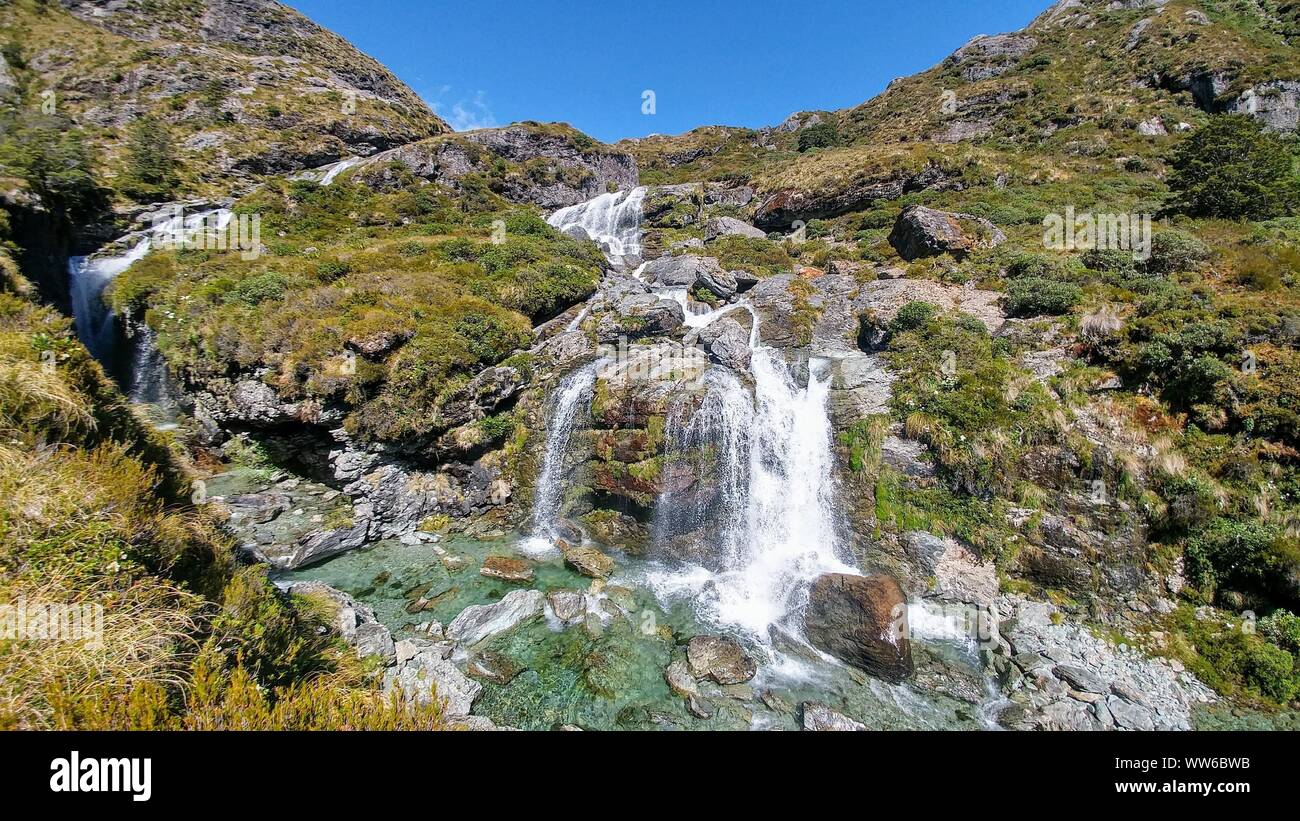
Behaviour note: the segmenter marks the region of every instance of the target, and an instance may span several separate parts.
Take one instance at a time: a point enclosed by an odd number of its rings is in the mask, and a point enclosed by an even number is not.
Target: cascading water
[[[561,231],[574,227],[581,227],[591,239],[601,246],[611,263],[620,268],[628,259],[639,257],[641,252],[640,239],[641,210],[646,192],[646,187],[638,187],[630,190],[603,194],[584,202],[555,211],[547,220],[549,224]]]
[[[554,520],[560,509],[567,483],[563,481],[566,469],[570,441],[575,423],[581,413],[587,413],[598,370],[605,363],[601,360],[587,365],[569,374],[561,383],[557,390],[549,418],[542,468],[535,487],[532,515],[533,534],[520,545],[525,553],[543,555],[554,551]]]
[[[68,264],[74,324],[78,337],[96,359],[107,366],[114,365],[116,333],[113,314],[103,299],[104,289],[121,273],[148,254],[155,243],[180,243],[189,241],[197,232],[208,230],[224,231],[232,216],[228,209],[215,209],[189,215],[180,213],[163,222],[124,238],[130,249],[120,254],[70,257]]]
[[[351,157],[340,161],[328,167],[319,184],[322,186],[328,186],[343,172],[361,163],[363,158],[357,157]]]
[[[751,337],[753,396],[733,373],[718,368],[708,373],[709,389],[684,434],[671,444],[678,450],[703,447],[715,455],[711,471],[722,502],[712,534],[717,543],[715,568],[660,568],[649,573],[648,582],[666,600],[689,597],[704,618],[743,630],[765,645],[773,625],[798,634],[798,625],[784,623],[802,604],[810,581],[825,572],[858,572],[839,558],[833,475],[832,429],[826,405],[828,393],[827,361],[809,360],[807,385],[800,387],[791,368],[776,351],[758,343],[757,316]],[[662,523],[689,521],[692,512],[657,510],[656,538],[666,538],[671,530]],[[665,495],[658,504],[671,506],[675,500]],[[709,321],[726,312],[715,311]]]

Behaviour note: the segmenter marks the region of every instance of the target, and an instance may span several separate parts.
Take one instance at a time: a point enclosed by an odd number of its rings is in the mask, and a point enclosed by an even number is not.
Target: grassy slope
[[[115,189],[124,171],[126,124],[146,114],[166,123],[177,147],[180,196],[224,196],[230,193],[232,175],[256,176],[268,157],[279,155],[292,164],[324,163],[352,152],[346,143],[366,139],[381,145],[400,144],[450,130],[425,104],[385,69],[341,39],[278,3],[263,3],[255,21],[238,21],[236,32],[199,30],[195,23],[208,13],[206,0],[137,1],[99,24],[84,21],[53,3],[19,0],[0,6],[0,39],[10,63],[23,65],[34,75],[20,91],[33,111],[44,102],[43,92],[53,91],[57,113],[73,118],[99,156],[102,181]],[[262,28],[265,36],[249,40],[238,35]],[[355,92],[355,111],[346,112],[350,92]],[[223,20],[224,10],[211,11]]]

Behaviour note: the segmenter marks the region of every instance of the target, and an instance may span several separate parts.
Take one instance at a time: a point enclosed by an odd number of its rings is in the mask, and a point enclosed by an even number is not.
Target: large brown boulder
[[[886,575],[860,576],[844,574],[823,574],[814,581],[805,615],[805,632],[813,645],[843,661],[890,682],[899,682],[911,675],[914,670],[907,630],[906,598],[897,581]]]
[[[997,246],[1006,240],[1005,234],[988,220],[969,214],[947,212],[920,206],[910,206],[900,214],[888,238],[890,243],[905,260],[911,260],[948,253],[959,260],[977,248]]]

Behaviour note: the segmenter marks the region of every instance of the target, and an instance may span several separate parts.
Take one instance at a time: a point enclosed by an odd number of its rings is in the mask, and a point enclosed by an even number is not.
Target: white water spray
[[[715,477],[723,504],[716,532],[718,568],[659,569],[651,572],[648,581],[661,598],[690,597],[704,618],[745,631],[765,645],[773,625],[801,635],[800,626],[786,622],[805,602],[809,583],[823,572],[859,572],[839,558],[835,505],[832,428],[828,413],[829,361],[816,358],[809,360],[807,384],[802,386],[778,352],[758,343],[757,315],[751,337],[753,398],[734,375],[710,376],[710,389],[679,447],[698,447],[705,430],[716,454]],[[700,316],[699,328],[726,312],[729,308]],[[663,497],[659,504],[672,504],[672,497]]]
[[[630,190],[603,194],[584,202],[557,210],[547,220],[549,224],[561,231],[576,226],[582,228],[592,240],[601,246],[612,264],[621,265],[626,259],[639,256],[641,252],[640,237],[641,209],[646,193],[646,187],[638,187]]]

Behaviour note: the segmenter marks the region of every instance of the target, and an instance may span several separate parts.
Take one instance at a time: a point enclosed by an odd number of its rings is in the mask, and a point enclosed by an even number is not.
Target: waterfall
[[[603,194],[582,203],[557,210],[547,219],[548,223],[562,232],[573,227],[581,227],[591,239],[600,245],[612,264],[621,265],[630,258],[639,257],[641,252],[640,239],[641,209],[646,192],[646,187],[638,187],[630,190]]]
[[[520,545],[525,552],[541,555],[554,552],[554,519],[560,511],[565,488],[566,459],[574,426],[580,412],[588,411],[597,372],[605,360],[600,360],[589,364],[569,374],[559,385],[550,412],[542,468],[535,487],[532,515],[533,534]]]
[[[789,633],[802,634],[800,626],[786,622],[804,603],[809,583],[823,572],[859,572],[841,559],[836,522],[833,433],[828,411],[829,361],[812,357],[807,364],[807,384],[801,386],[794,370],[776,351],[758,343],[757,318],[751,335],[753,396],[733,373],[717,367],[709,372],[705,399],[685,430],[669,444],[676,451],[694,447],[715,454],[710,478],[717,485],[720,504],[710,526],[716,543],[714,568],[656,568],[648,574],[649,585],[663,599],[691,598],[701,616],[722,625],[742,629],[762,644],[768,642],[770,628],[781,624]],[[701,511],[678,511],[656,509],[656,539],[669,538],[674,528],[691,525]],[[665,495],[656,507],[672,506],[675,500]],[[716,310],[709,321],[725,312]]]
[[[319,185],[324,186],[329,186],[339,174],[357,165],[362,162],[362,158],[358,157],[350,157],[329,166],[324,175],[320,181]]]
[[[190,240],[195,233],[212,228],[218,231],[225,230],[232,213],[225,209],[215,209],[186,216],[183,212],[144,230],[128,235],[123,241],[131,244],[128,251],[112,255],[78,256],[69,258],[68,266],[70,289],[75,329],[79,338],[95,358],[106,366],[112,365],[115,354],[116,330],[113,314],[102,298],[104,291],[112,280],[149,252],[155,243],[179,243]]]

